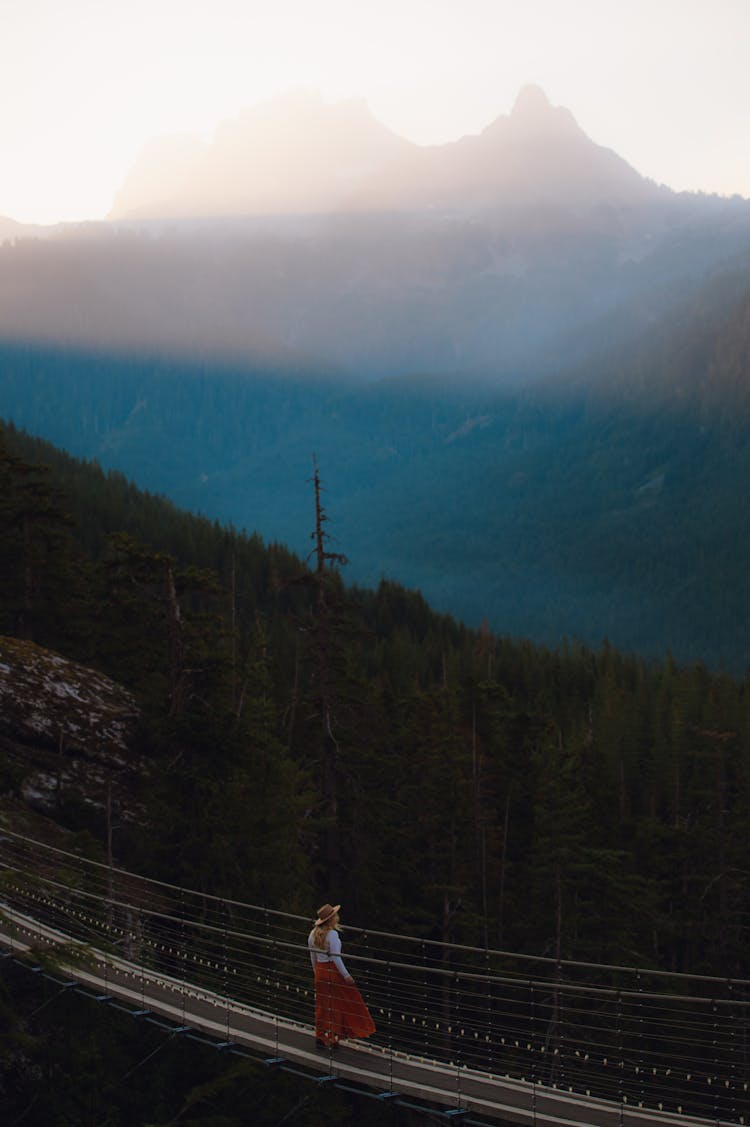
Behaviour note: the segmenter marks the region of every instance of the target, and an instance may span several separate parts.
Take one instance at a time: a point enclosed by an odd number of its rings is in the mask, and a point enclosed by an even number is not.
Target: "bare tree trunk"
[[[507,850],[509,823],[509,815],[511,792],[509,787],[506,797],[501,862],[499,900],[498,943],[502,947],[504,940],[503,934],[504,928],[504,901],[507,865]]]
[[[484,942],[485,949],[489,946],[488,923],[488,908],[486,862],[486,832],[482,812],[482,763],[477,744],[476,721],[476,702],[472,710],[472,763],[475,841],[482,910]]]
[[[337,883],[341,876],[341,857],[338,818],[338,743],[335,733],[336,696],[332,658],[333,636],[332,608],[329,599],[329,586],[330,566],[348,562],[343,554],[327,551],[324,524],[327,519],[321,500],[321,485],[317,462],[314,457],[314,472],[315,528],[314,535],[316,564],[315,571],[315,583],[317,590],[317,612],[315,622],[315,652],[318,704],[322,730],[321,765],[322,798],[327,823],[324,833],[324,853],[330,881]]]
[[[112,928],[114,921],[114,884],[112,803],[112,785],[110,776],[107,783],[106,816],[107,848],[108,877],[107,914],[107,925]]]
[[[170,682],[170,701],[169,716],[173,717],[180,714],[184,705],[184,666],[183,621],[175,583],[174,573],[170,563],[166,566],[166,584],[168,615]]]
[[[561,958],[563,913],[562,900],[562,889],[561,868],[558,860],[555,867],[556,899],[556,935],[555,952],[557,960]]]
[[[287,749],[291,754],[293,743],[299,693],[299,674],[300,658],[299,637],[297,636],[295,640],[294,678],[289,713],[287,732]]]
[[[236,595],[236,558],[233,551],[231,560],[230,577],[230,605],[231,627],[231,652],[230,656],[231,666],[231,693],[232,707],[238,719],[240,714],[240,708],[237,697],[238,689],[237,650],[237,618]]]

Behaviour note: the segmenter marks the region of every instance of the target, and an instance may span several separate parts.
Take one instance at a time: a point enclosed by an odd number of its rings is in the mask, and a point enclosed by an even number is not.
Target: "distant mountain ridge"
[[[184,136],[152,143],[134,166],[116,196],[109,218],[177,218],[438,208],[468,212],[535,206],[553,197],[558,205],[592,208],[600,205],[630,207],[657,200],[661,192],[615,153],[590,141],[567,108],[552,107],[541,88],[529,85],[521,90],[510,114],[500,116],[481,132],[444,145],[418,146],[392,133],[374,119],[363,101],[355,99],[327,106],[318,95],[302,92],[265,103],[220,126],[211,145]]]
[[[297,372],[335,373],[356,382],[426,373],[517,384],[566,370],[614,335],[626,341],[750,243],[750,201],[677,193],[646,180],[616,153],[589,140],[567,109],[552,106],[540,88],[525,87],[509,115],[501,115],[480,134],[441,146],[418,147],[381,126],[358,99],[327,106],[318,95],[298,94],[251,109],[219,129],[212,145],[182,137],[154,147],[133,170],[117,198],[112,222],[56,229],[44,240],[18,236],[0,247],[0,339],[43,341],[75,348],[129,351]]]
[[[48,229],[35,224],[26,224],[6,216],[0,216],[0,246],[5,240],[9,240],[22,237],[35,236],[43,234]]]
[[[580,128],[569,110],[551,105],[541,88],[529,85],[520,91],[510,115],[500,115],[478,135],[469,135],[449,144],[407,151],[396,164],[381,170],[363,190],[358,203],[383,208],[439,208],[467,213],[516,214],[550,207],[546,222],[550,228],[565,226],[564,213],[569,210],[580,216],[598,208],[627,209],[660,202],[666,192],[643,177],[615,152],[596,144]]]
[[[152,142],[138,160],[115,197],[109,218],[181,218],[329,212],[338,208],[356,186],[378,168],[417,146],[397,136],[374,119],[363,100],[357,98],[327,106],[319,95],[301,90],[243,111],[236,120],[223,122],[210,144],[187,137]]]

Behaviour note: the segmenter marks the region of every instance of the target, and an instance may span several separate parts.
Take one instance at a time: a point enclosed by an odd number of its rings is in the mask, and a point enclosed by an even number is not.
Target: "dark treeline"
[[[345,586],[325,510],[329,495],[310,489],[311,558],[303,562],[283,547],[191,515],[7,427],[2,446],[0,632],[26,637],[101,669],[136,692],[145,713],[139,742],[156,766],[149,823],[121,838],[122,861],[174,882],[308,914],[321,898],[345,901],[349,920],[455,941],[537,953],[729,975],[746,969],[750,928],[746,855],[750,818],[750,768],[747,683],[700,667],[642,661],[607,645],[596,651],[572,644],[555,651],[468,628],[432,612],[420,595],[384,580],[374,592]],[[70,828],[101,832],[78,811]]]

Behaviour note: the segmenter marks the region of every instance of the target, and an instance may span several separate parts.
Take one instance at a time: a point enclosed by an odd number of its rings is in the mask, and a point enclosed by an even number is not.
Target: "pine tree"
[[[344,869],[339,818],[340,814],[342,713],[344,709],[343,688],[348,674],[345,635],[347,624],[347,606],[338,568],[347,562],[344,554],[330,550],[330,536],[325,527],[328,517],[322,502],[322,487],[317,462],[314,458],[313,487],[316,525],[311,535],[314,545],[309,557],[315,566],[292,581],[291,585],[304,588],[309,596],[306,612],[297,624],[302,646],[301,659],[307,672],[307,683],[303,694],[311,711],[299,716],[298,699],[302,690],[296,685],[293,712],[297,729],[291,740],[304,743],[307,757],[317,769],[320,792],[319,823],[321,827],[321,846],[319,860],[319,876],[322,894],[342,886]]]
[[[24,638],[53,645],[60,643],[71,631],[65,619],[68,606],[73,604],[78,586],[70,529],[72,520],[64,508],[62,495],[52,482],[50,471],[44,467],[26,462],[8,451],[4,437],[0,435],[0,612],[5,632]]]

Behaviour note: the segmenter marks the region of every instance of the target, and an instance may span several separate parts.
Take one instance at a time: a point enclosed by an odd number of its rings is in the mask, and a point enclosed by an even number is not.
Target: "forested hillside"
[[[147,823],[119,838],[122,862],[191,886],[307,913],[329,895],[346,902],[348,918],[446,939],[582,958],[731,974],[748,955],[746,845],[750,813],[750,744],[746,683],[693,666],[638,661],[612,647],[547,650],[435,615],[420,596],[385,580],[372,591],[348,587],[339,576],[338,555],[347,547],[325,537],[335,526],[335,496],[319,494],[329,511],[316,514],[312,481],[308,496],[313,553],[308,567],[287,550],[195,517],[10,429],[4,439],[0,632],[32,639],[104,671],[134,692],[146,714],[137,745],[155,770]],[[71,829],[103,834],[96,815],[72,804]],[[55,467],[49,471],[31,468],[40,457]]]

